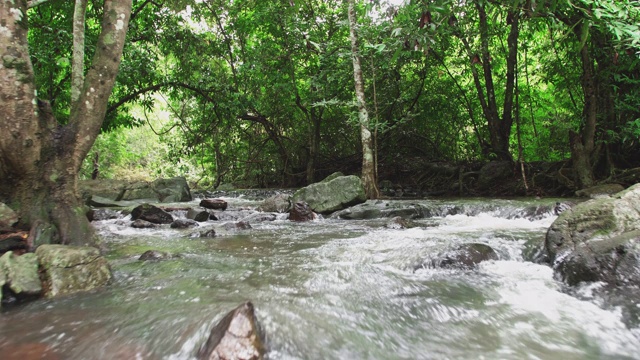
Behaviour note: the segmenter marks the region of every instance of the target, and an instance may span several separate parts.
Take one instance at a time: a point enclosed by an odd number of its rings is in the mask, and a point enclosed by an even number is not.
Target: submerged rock
[[[546,234],[545,247],[546,254],[552,263],[557,276],[571,285],[584,281],[602,281],[616,285],[635,284],[640,285],[640,271],[636,263],[640,257],[640,183],[610,197],[594,199],[579,204],[561,214],[553,223]]]
[[[316,212],[326,214],[352,206],[366,201],[366,196],[362,180],[356,176],[352,175],[350,176],[340,176],[330,180],[312,184],[295,192],[292,198],[292,203],[303,202],[308,203],[312,210]]]
[[[167,212],[157,207],[150,204],[142,204],[133,209],[131,213],[131,219],[134,220],[141,219],[156,224],[169,224],[173,222],[173,216]]]
[[[202,345],[197,354],[197,359],[202,360],[233,360],[259,360],[264,358],[265,348],[262,334],[257,321],[254,308],[251,302],[246,302],[230,312],[214,326],[206,343]]]
[[[89,247],[81,247],[61,245],[40,245],[36,251],[36,255],[43,271],[44,278],[47,284],[47,296],[52,297],[90,290],[106,285],[111,280],[111,272],[108,263],[100,254],[97,248]]]
[[[415,270],[426,267],[447,268],[468,269],[474,269],[481,261],[496,260],[500,258],[493,248],[488,245],[480,243],[470,243],[461,245],[455,249],[438,254],[435,259],[417,266],[414,268]]]
[[[194,220],[188,219],[176,219],[171,223],[170,227],[173,228],[183,229],[186,228],[195,227],[199,226],[198,222]]]
[[[216,235],[216,231],[213,229],[210,229],[202,231],[199,233],[197,233],[197,237],[208,238],[214,238]]]
[[[168,253],[156,250],[146,250],[138,259],[138,260],[143,261],[156,261],[169,259],[171,257]]]
[[[145,220],[139,219],[137,219],[131,223],[131,227],[141,229],[150,228],[154,228],[158,227],[158,225]]]
[[[252,229],[251,225],[247,222],[243,221],[240,221],[236,222],[228,222],[221,225],[220,228],[229,231],[243,230]]]
[[[399,216],[397,216],[390,219],[389,220],[385,225],[386,228],[393,229],[404,229],[416,227],[417,225],[413,222],[407,219],[405,219]]]
[[[277,219],[277,215],[273,213],[256,213],[243,218],[241,221],[249,223],[262,222],[274,221]]]

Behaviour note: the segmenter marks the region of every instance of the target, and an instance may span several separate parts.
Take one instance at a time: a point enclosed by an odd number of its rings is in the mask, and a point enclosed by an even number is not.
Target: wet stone
[[[194,220],[198,222],[204,222],[210,219],[210,215],[208,211],[201,210],[198,210],[191,208],[187,211],[186,217],[189,219]]]
[[[154,228],[158,227],[158,225],[144,220],[139,219],[132,222],[131,227],[141,229],[150,228]]]
[[[221,210],[223,211],[226,210],[228,205],[227,202],[221,199],[203,199],[199,204],[200,206],[208,209]]]
[[[197,360],[229,359],[248,360],[258,360],[263,359],[265,354],[264,337],[261,332],[255,314],[254,307],[251,302],[246,302],[236,308],[230,312],[214,326],[206,343],[202,345],[197,354]]]
[[[181,229],[199,226],[198,222],[194,220],[188,219],[176,219],[171,223],[170,227],[173,228]]]
[[[173,222],[173,216],[167,212],[155,206],[148,204],[142,204],[132,210],[131,215],[131,219],[135,220],[139,219],[148,221],[155,224],[169,224]]]

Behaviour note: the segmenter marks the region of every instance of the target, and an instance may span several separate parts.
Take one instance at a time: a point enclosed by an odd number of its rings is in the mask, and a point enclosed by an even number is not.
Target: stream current
[[[192,359],[211,328],[225,314],[245,300],[252,300],[265,335],[271,359],[640,359],[640,329],[624,326],[620,309],[604,305],[594,292],[601,284],[582,285],[572,297],[553,276],[552,268],[524,261],[522,253],[527,240],[542,238],[556,216],[550,210],[555,200],[468,200],[423,200],[410,202],[432,209],[456,209],[436,216],[414,220],[416,227],[401,230],[383,226],[389,219],[353,220],[326,218],[304,223],[289,222],[282,214],[276,221],[250,223],[254,228],[212,238],[191,237],[197,230],[153,229],[132,229],[124,219],[94,222],[109,250],[106,255],[114,272],[114,282],[102,290],[51,300],[40,300],[0,312],[0,352],[22,345],[43,344],[59,359]],[[438,253],[462,244],[480,242],[497,250],[501,260],[482,262],[474,271],[415,267]],[[162,261],[138,261],[139,255],[150,249],[168,252],[175,257]],[[238,198],[226,198],[230,208],[253,208],[260,202]],[[400,200],[387,202],[393,206],[409,202]]]

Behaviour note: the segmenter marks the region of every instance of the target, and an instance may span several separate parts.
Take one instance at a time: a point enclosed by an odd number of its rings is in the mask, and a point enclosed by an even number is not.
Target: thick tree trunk
[[[363,154],[362,171],[362,178],[368,199],[375,199],[379,197],[379,191],[377,186],[376,171],[376,166],[374,158],[373,141],[369,127],[369,118],[366,106],[364,90],[364,84],[358,45],[358,39],[356,30],[357,26],[354,0],[349,0],[348,14],[350,29],[350,35],[355,85],[356,96],[358,107],[359,121],[361,133],[361,141]]]
[[[52,241],[67,244],[92,244],[95,240],[77,191],[77,177],[81,164],[97,137],[106,111],[107,102],[115,81],[121,57],[131,9],[131,0],[106,0],[104,4],[104,18],[91,69],[87,74],[83,88],[76,102],[72,104],[69,123],[63,126],[58,125],[47,103],[38,100],[35,88],[33,70],[28,51],[26,6],[26,0],[8,1],[2,0],[0,5],[0,57],[4,60],[0,66],[0,140],[0,186],[4,188],[6,199],[17,208],[22,226],[36,226],[41,230],[50,229],[58,235]]]

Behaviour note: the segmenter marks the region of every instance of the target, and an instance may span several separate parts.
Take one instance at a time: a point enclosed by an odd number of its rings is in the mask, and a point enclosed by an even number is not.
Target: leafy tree
[[[37,97],[34,69],[30,57],[28,42],[27,0],[14,1],[3,1],[0,5],[0,54],[3,62],[0,68],[0,111],[7,119],[0,123],[0,177],[4,194],[17,208],[23,225],[31,225],[42,231],[53,228],[59,235],[58,241],[64,244],[81,244],[93,242],[92,233],[77,193],[77,177],[81,164],[99,133],[107,106],[107,102],[117,74],[131,10],[131,0],[106,0],[104,4],[102,24],[91,66],[84,76],[83,86],[77,100],[71,103],[68,122],[62,125],[58,123],[50,105]]]

